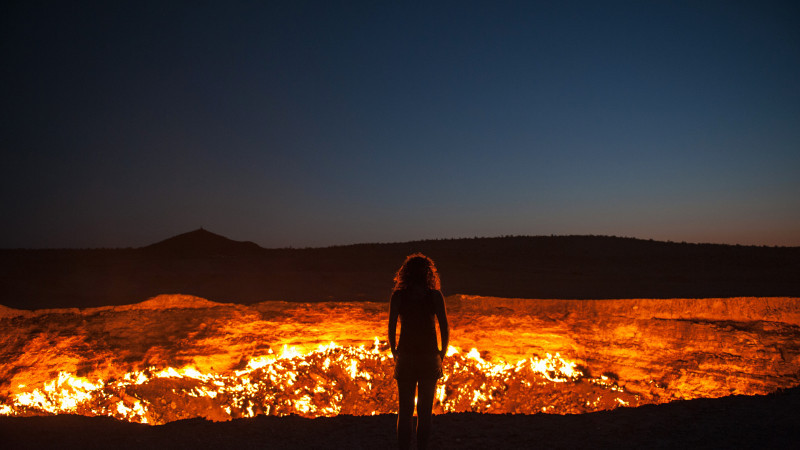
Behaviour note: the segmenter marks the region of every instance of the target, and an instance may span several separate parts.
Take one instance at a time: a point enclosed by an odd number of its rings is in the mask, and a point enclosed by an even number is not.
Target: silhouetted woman
[[[417,449],[426,449],[431,426],[432,408],[437,380],[442,376],[442,362],[449,343],[449,328],[437,270],[432,260],[421,253],[416,253],[408,256],[394,278],[395,284],[391,298],[388,337],[395,364],[394,377],[397,381],[399,401],[397,428],[398,443],[401,449],[409,449],[413,430],[413,421],[415,390],[417,390]],[[435,324],[438,319],[441,336],[441,349],[438,348]],[[396,344],[396,327],[399,317],[401,328],[399,343]]]

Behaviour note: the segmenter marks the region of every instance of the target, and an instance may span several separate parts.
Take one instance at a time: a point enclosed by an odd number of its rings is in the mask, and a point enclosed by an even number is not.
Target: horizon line
[[[180,233],[152,243],[140,246],[92,247],[0,247],[0,250],[29,250],[33,251],[40,250],[133,250],[144,249],[181,236],[201,231],[238,243],[251,243],[264,250],[303,250],[336,248],[366,245],[393,245],[440,241],[523,238],[604,238],[633,240],[657,243],[684,245],[703,245],[737,247],[776,248],[784,248],[789,249],[800,248],[800,245],[741,244],[737,243],[705,242],[688,241],[684,240],[679,241],[650,238],[601,234],[558,234],[518,235],[473,236],[425,238],[401,241],[371,242],[355,242],[339,244],[312,246],[299,246],[265,247],[253,241],[247,240],[236,240],[224,235],[211,231],[204,227],[200,227],[191,231]]]

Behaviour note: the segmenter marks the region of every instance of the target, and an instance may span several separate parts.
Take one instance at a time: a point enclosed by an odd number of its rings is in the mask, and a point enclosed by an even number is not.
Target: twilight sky
[[[794,1],[562,2],[311,2],[278,2],[114,2],[19,2],[0,13],[0,91],[1,206],[0,247],[121,247],[145,245],[201,227],[237,240],[251,240],[265,247],[296,247],[457,237],[514,235],[599,234],[679,241],[799,246],[800,234],[800,3]]]

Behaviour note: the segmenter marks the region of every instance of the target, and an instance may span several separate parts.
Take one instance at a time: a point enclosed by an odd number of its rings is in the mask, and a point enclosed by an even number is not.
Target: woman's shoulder
[[[393,291],[392,292],[391,299],[398,300],[399,300],[411,297],[413,293],[411,289],[405,288],[401,288],[403,289],[397,289]]]
[[[442,292],[438,289],[427,288],[424,297],[426,303],[433,304],[437,307],[444,304],[444,298]]]
[[[433,289],[425,287],[423,288],[406,287],[401,289],[395,290],[392,293],[392,298],[421,298],[443,298],[441,291],[437,289]]]
[[[429,298],[443,298],[443,294],[442,294],[441,290],[433,288],[426,288],[424,291],[424,295]]]
[[[444,297],[440,289],[430,289],[428,294],[429,296],[437,301],[444,301]]]

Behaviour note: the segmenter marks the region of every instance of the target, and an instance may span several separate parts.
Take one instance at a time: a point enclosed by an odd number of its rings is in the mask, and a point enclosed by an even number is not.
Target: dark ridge
[[[0,304],[19,309],[102,306],[136,303],[160,294],[189,294],[220,302],[254,303],[266,300],[311,301],[344,300],[385,301],[391,292],[393,275],[407,254],[421,251],[434,259],[439,267],[445,295],[462,294],[517,298],[585,299],[648,298],[800,297],[800,247],[768,247],[679,243],[604,236],[556,236],[447,239],[384,244],[360,244],[322,248],[288,249],[264,249],[251,242],[240,242],[200,229],[139,249],[95,250],[0,250]]]
[[[142,248],[148,252],[154,254],[165,256],[202,257],[237,256],[258,254],[263,251],[263,248],[250,241],[236,241],[200,228],[196,230],[178,235]]]

